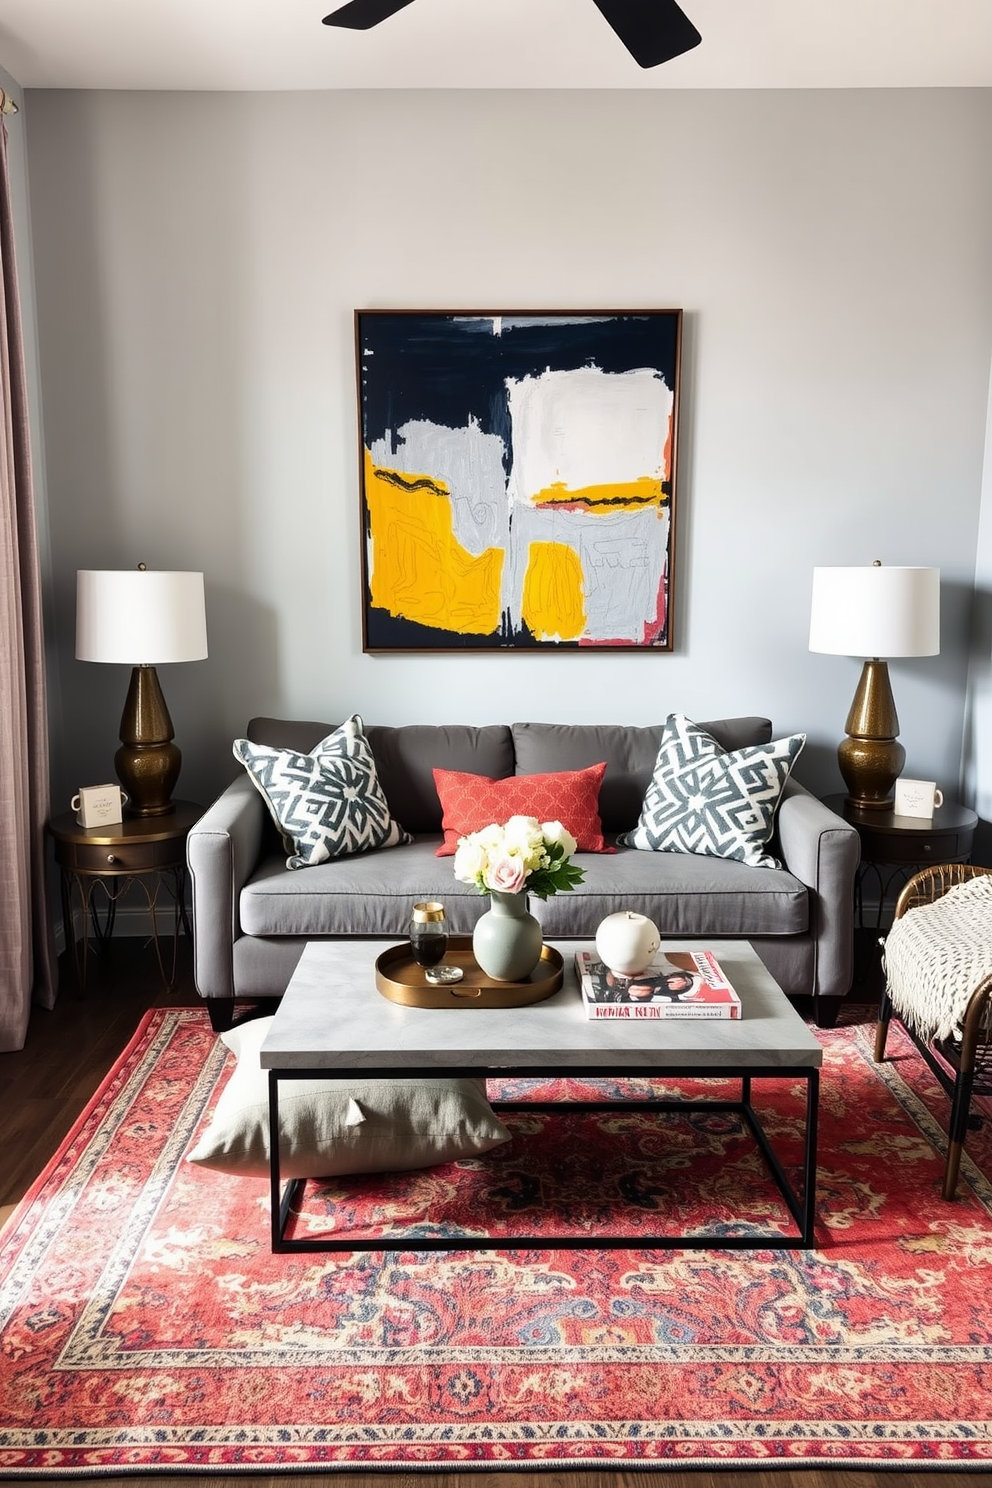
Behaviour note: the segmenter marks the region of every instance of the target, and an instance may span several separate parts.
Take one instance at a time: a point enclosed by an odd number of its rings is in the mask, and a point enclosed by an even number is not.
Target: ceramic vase
[[[480,968],[493,980],[511,982],[525,980],[539,963],[543,946],[543,936],[540,922],[528,912],[526,892],[510,893],[492,891],[490,897],[490,909],[481,916],[473,931],[473,954]]]

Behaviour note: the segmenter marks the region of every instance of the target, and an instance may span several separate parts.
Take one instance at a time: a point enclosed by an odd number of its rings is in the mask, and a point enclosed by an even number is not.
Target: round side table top
[[[836,794],[824,798],[824,805],[856,827],[883,834],[903,835],[938,836],[972,830],[977,826],[978,816],[973,810],[957,803],[945,800],[942,806],[935,808],[932,818],[911,817],[898,815],[891,809],[860,808],[849,803],[845,794]]]
[[[60,842],[82,845],[118,845],[123,842],[142,843],[168,841],[185,835],[203,814],[203,807],[192,802],[176,801],[174,811],[159,816],[141,817],[125,815],[122,822],[87,828],[80,827],[72,810],[61,814],[48,821],[48,830]]]

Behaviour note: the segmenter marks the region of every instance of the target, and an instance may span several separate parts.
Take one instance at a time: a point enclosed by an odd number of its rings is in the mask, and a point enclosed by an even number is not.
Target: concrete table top
[[[696,1069],[720,1074],[721,1068],[820,1068],[823,1056],[822,1047],[749,944],[741,940],[662,941],[661,952],[706,947],[714,952],[742,1000],[741,1019],[669,1019],[633,1023],[587,1020],[573,963],[576,950],[593,948],[590,941],[552,941],[565,960],[563,988],[543,1002],[504,1009],[464,1006],[436,1009],[409,1007],[386,999],[375,987],[375,960],[394,940],[341,939],[308,943],[280,1004],[259,1056],[262,1068],[354,1071],[391,1069],[493,1071],[504,1068],[549,1072],[570,1067],[620,1074],[625,1068]]]

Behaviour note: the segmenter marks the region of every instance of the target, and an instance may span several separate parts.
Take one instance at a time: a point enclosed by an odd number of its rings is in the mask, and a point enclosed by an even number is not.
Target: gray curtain
[[[40,575],[31,471],[28,409],[15,259],[6,126],[0,128],[0,612],[3,618],[0,633],[0,1051],[16,1050],[24,1045],[32,997],[51,1007],[54,1000],[53,958],[47,901],[44,827],[49,805],[48,744]]]

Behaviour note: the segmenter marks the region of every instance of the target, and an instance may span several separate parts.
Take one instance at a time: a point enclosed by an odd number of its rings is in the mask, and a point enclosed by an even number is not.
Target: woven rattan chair
[[[948,1147],[942,1193],[945,1200],[952,1200],[956,1191],[966,1131],[969,1124],[980,1125],[979,1118],[969,1118],[971,1098],[976,1089],[992,1089],[992,1048],[990,1044],[990,1013],[992,1009],[992,976],[987,976],[976,984],[967,1005],[960,1040],[941,1040],[936,1046],[907,1029],[931,1069],[951,1099]],[[897,900],[894,916],[897,920],[909,909],[934,903],[953,886],[975,877],[991,873],[992,869],[964,864],[946,864],[927,868],[917,873],[906,883]],[[893,1008],[886,988],[881,997],[875,1036],[874,1059],[880,1063],[884,1058],[887,1031]],[[947,1064],[938,1060],[935,1047]]]

